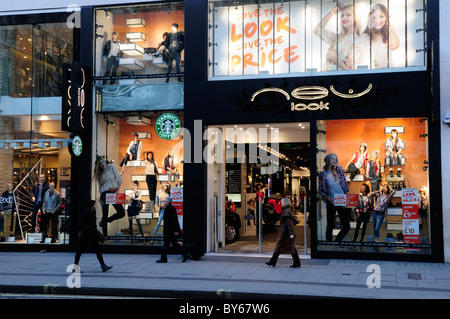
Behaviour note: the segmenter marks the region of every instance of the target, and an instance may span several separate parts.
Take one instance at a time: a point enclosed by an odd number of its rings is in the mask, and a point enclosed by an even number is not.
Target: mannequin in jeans
[[[387,140],[387,151],[386,156],[388,156],[390,161],[389,164],[390,176],[392,177],[394,176],[393,169],[394,164],[394,160],[397,159],[397,176],[400,177],[401,175],[401,168],[402,152],[401,154],[402,148],[402,141],[398,136],[398,132],[395,128],[391,130],[391,135]]]
[[[381,191],[372,192],[368,195],[370,196],[374,195],[375,203],[374,209],[372,213],[372,218],[374,229],[374,233],[375,241],[379,241],[380,235],[380,229],[384,220],[385,216],[385,212],[393,195],[394,195],[396,191],[390,188],[389,184],[384,184],[381,189]]]

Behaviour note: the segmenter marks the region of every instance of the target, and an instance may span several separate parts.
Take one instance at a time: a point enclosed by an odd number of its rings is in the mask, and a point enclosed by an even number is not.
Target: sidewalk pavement
[[[271,257],[266,254],[241,254],[209,253],[197,261],[192,260],[182,263],[180,255],[168,255],[168,263],[160,264],[155,262],[160,255],[124,254],[104,254],[105,263],[114,267],[103,274],[94,253],[84,253],[79,261],[82,272],[78,278],[66,270],[74,261],[74,253],[48,252],[44,253],[30,252],[0,252],[0,295],[25,293],[30,294],[58,294],[76,296],[91,296],[141,298],[222,299],[275,299],[306,298],[350,298],[373,299],[450,299],[450,264],[432,263],[419,263],[388,261],[363,261],[359,260],[311,259],[307,256],[301,256],[302,268],[296,269],[288,267],[293,263],[290,255],[281,255],[276,267],[269,267],[265,263]],[[79,284],[79,288],[67,287],[71,285]]]

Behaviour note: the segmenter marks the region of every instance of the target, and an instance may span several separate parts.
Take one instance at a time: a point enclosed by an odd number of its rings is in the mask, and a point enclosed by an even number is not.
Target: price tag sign
[[[359,204],[358,194],[347,194],[346,197],[346,205],[349,206],[358,206]]]
[[[126,198],[125,193],[106,193],[105,199],[105,203],[108,204],[125,204],[126,202]]]
[[[347,201],[346,196],[345,194],[338,194],[334,196],[334,206],[346,206]]]
[[[404,243],[420,243],[419,225],[418,204],[418,192],[416,188],[406,188],[402,190],[402,201],[403,235],[403,239]],[[414,249],[414,248],[404,248],[407,249]]]

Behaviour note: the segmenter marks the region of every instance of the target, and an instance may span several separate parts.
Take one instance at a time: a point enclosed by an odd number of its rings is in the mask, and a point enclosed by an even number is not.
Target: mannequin
[[[398,136],[398,132],[395,128],[391,130],[391,135],[387,140],[387,149],[386,156],[388,156],[390,160],[389,166],[390,174],[391,177],[394,177],[393,169],[394,163],[394,159],[397,159],[397,176],[400,177],[401,175],[401,164],[402,156],[403,156],[401,152],[402,150],[402,141]]]
[[[122,179],[119,174],[115,167],[111,164],[107,164],[106,160],[102,157],[98,156],[95,163],[94,175],[97,180],[99,188],[100,194],[100,202],[102,206],[102,218],[100,222],[100,226],[102,229],[104,236],[107,236],[107,223],[111,223],[112,221],[117,220],[125,216],[125,211],[123,205],[119,204],[112,204],[117,213],[109,217],[108,218],[109,208],[109,204],[106,204],[106,193],[116,193],[120,188],[122,181]]]
[[[367,162],[366,171],[366,176],[369,180],[371,184],[371,192],[379,190],[379,185],[381,178],[380,172],[381,164],[379,160],[378,159],[379,151],[377,150],[373,152],[372,151],[372,156],[371,160]]]
[[[359,234],[359,230],[362,224],[363,225],[360,242],[363,242],[367,226],[371,216],[371,212],[373,209],[373,198],[368,195],[370,191],[367,184],[362,184],[360,193],[358,195],[358,205],[355,210],[357,217],[357,222],[355,230],[354,237],[353,241],[356,241]]]
[[[168,75],[165,83],[169,82],[169,74],[171,74],[173,61],[175,61],[176,65],[176,73],[180,73],[181,52],[183,51],[184,47],[184,31],[178,31],[178,27],[179,27],[177,23],[172,23],[172,32],[168,34],[164,42],[164,47],[169,49],[168,62]],[[179,77],[177,82],[181,82],[181,78]]]
[[[131,135],[132,140],[126,152],[126,154],[119,166],[122,167],[121,174],[122,175],[123,175],[125,166],[129,160],[141,160],[142,146],[142,141],[139,140],[139,135],[137,132],[133,132]]]
[[[107,41],[103,49],[103,57],[107,62],[106,67],[105,76],[116,76],[117,70],[119,65],[120,51],[120,40],[118,40],[118,33],[113,31],[112,35],[112,39]],[[111,79],[110,83],[112,86],[115,82],[115,79]],[[107,85],[107,80],[103,80],[103,85]]]
[[[327,219],[326,240],[330,242],[332,241],[332,234],[335,224],[335,215],[337,211],[342,227],[335,240],[340,243],[350,229],[350,223],[348,214],[346,207],[334,205],[334,196],[337,195],[346,194],[350,191],[346,180],[344,171],[342,167],[338,165],[338,159],[336,154],[330,153],[324,159],[325,164],[322,171],[319,175],[319,193],[326,202]]]
[[[368,159],[367,146],[365,143],[361,143],[359,147],[359,151],[353,155],[352,159],[348,162],[344,170],[351,173],[350,180],[354,180],[352,179],[358,174],[360,174],[360,169],[366,167],[366,163]]]

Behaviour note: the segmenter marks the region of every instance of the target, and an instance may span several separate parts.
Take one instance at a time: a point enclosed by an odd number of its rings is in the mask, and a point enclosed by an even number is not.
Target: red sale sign
[[[358,206],[359,204],[358,194],[347,194],[346,197],[346,205],[349,206]]]
[[[403,239],[404,243],[420,243],[419,226],[418,203],[418,194],[417,189],[413,188],[406,188],[402,190],[402,206],[403,228]],[[410,249],[409,247],[405,249]]]
[[[171,192],[170,195],[172,199],[172,204],[176,210],[177,211],[178,219],[180,226],[181,230],[183,230],[183,188],[171,188]]]
[[[107,204],[125,204],[126,202],[126,197],[125,193],[106,193],[105,202]]]

